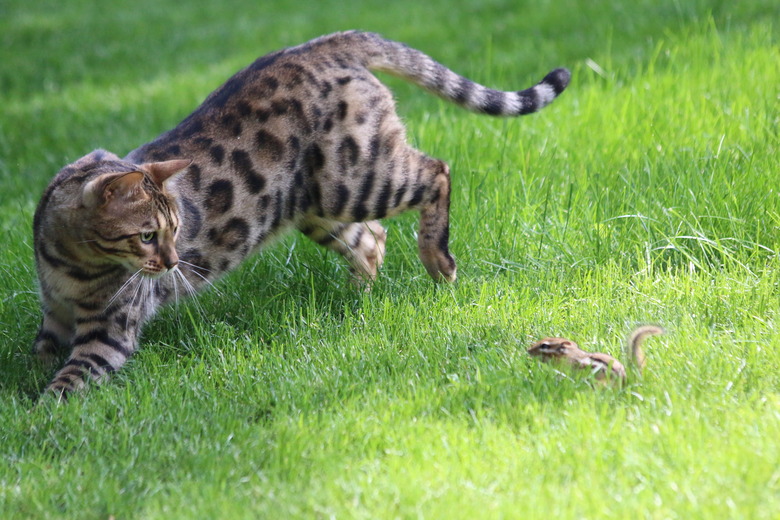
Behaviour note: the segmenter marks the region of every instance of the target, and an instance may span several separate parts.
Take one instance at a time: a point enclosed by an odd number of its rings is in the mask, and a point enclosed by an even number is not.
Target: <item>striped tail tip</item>
[[[569,70],[565,68],[559,68],[548,73],[540,83],[542,84],[549,85],[553,90],[556,96],[563,92],[570,82],[571,74]]]
[[[530,88],[516,92],[520,107],[516,114],[521,115],[529,114],[537,111],[548,105],[559,96],[568,85],[571,78],[571,73],[566,68],[558,68],[549,73],[536,85]]]

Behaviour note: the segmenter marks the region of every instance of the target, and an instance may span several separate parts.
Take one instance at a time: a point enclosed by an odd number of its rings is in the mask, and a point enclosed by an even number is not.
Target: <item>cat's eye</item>
[[[155,238],[156,236],[156,232],[143,232],[141,233],[140,234],[140,238],[142,242],[148,244],[152,242]]]

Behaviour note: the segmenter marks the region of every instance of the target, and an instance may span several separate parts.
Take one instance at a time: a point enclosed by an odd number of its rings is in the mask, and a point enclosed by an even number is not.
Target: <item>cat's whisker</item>
[[[180,263],[189,267],[196,270],[208,273],[211,273],[212,271],[208,269],[189,262],[179,259],[179,263]]]
[[[191,295],[195,295],[197,291],[181,270],[177,267],[174,272],[181,280],[184,286],[186,291]],[[204,307],[200,303],[197,298],[191,300],[196,309],[200,315],[205,316],[206,314]]]
[[[178,265],[170,272],[173,285],[174,295],[174,303],[177,304],[179,303],[178,282],[177,277],[178,269]]]
[[[154,296],[155,291],[154,290],[158,281],[153,279],[147,279],[146,287],[145,288],[145,292],[142,296],[143,300],[147,300]]]
[[[139,292],[141,292],[143,300],[143,293],[142,289],[144,285],[147,280],[143,277],[136,286],[128,306],[127,307],[128,311],[126,316],[125,325],[125,329],[129,328],[130,317],[132,313],[136,310],[135,305],[136,298],[138,297]],[[140,319],[140,313],[139,316]]]
[[[169,273],[172,279],[174,293],[175,295],[175,301],[174,303],[177,307],[179,304],[179,291],[178,289],[179,281],[182,277],[182,273],[181,273],[178,265],[172,269]],[[182,318],[181,313],[176,313],[176,320],[181,326],[182,322]],[[187,287],[186,283],[182,282],[185,294],[189,294],[189,290]]]
[[[182,282],[183,286],[184,286],[186,291],[191,295],[195,295],[197,291],[185,276],[181,270],[177,268],[175,272],[178,277]]]
[[[197,271],[198,269],[203,270],[207,272],[211,272],[210,270],[191,264],[187,262],[184,262],[180,260],[180,262],[190,267],[189,271],[200,278],[214,290],[219,294],[221,294],[211,281],[205,276]]]
[[[106,310],[127,288],[142,272],[142,269],[140,269],[134,273],[114,294],[107,303]]]

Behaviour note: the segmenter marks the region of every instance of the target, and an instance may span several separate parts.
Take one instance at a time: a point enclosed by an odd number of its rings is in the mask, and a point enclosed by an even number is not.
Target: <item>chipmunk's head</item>
[[[528,349],[528,353],[532,356],[541,358],[545,361],[569,357],[575,352],[580,350],[578,345],[574,342],[565,338],[546,338],[537,342]]]

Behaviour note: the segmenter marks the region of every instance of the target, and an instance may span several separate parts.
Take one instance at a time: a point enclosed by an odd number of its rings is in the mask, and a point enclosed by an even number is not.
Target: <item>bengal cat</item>
[[[496,116],[515,116],[535,112],[553,101],[566,88],[571,74],[565,69],[553,70],[536,86],[516,92],[495,91],[459,76],[421,52],[371,33],[344,31],[266,55],[233,76],[178,126],[122,157],[98,149],[61,170],[46,188],[34,217],[34,246],[44,318],[33,349],[43,358],[51,359],[70,354],[46,389],[63,396],[120,368],[137,347],[140,328],[160,306],[175,299],[179,293],[193,293],[234,267],[276,235],[294,227],[318,243],[343,255],[358,281],[373,281],[384,258],[386,234],[378,220],[412,209],[420,212],[418,243],[420,259],[434,281],[454,281],[457,267],[448,249],[450,178],[448,165],[409,146],[390,91],[368,71],[377,70],[399,76],[469,110]]]

